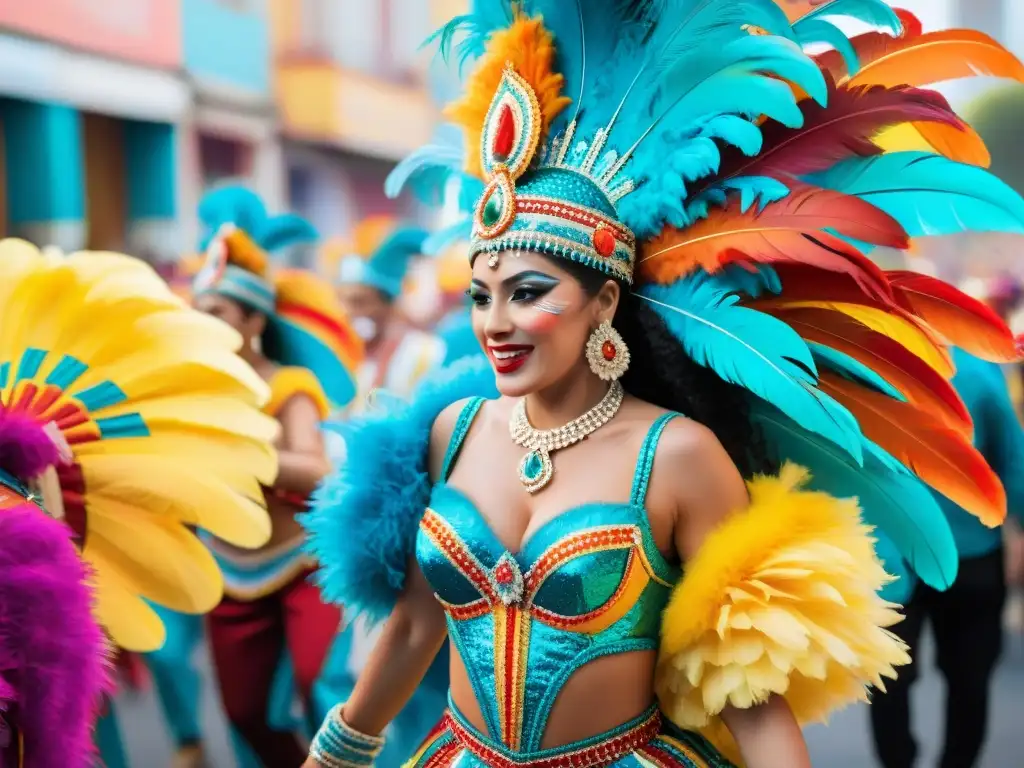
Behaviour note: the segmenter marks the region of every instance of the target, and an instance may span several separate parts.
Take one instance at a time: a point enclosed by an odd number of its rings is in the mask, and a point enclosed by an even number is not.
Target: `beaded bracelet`
[[[338,704],[332,709],[314,738],[309,753],[314,760],[327,768],[364,768],[372,765],[382,750],[385,742],[383,737],[364,734],[350,727],[343,719],[343,704]]]

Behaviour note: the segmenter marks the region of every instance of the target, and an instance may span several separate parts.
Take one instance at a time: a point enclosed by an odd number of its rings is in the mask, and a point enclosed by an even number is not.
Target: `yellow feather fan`
[[[114,253],[78,253],[66,256],[16,240],[0,240],[0,400],[6,409],[57,427],[71,447],[73,462],[58,468],[65,518],[94,573],[98,617],[117,645],[132,650],[152,650],[163,644],[164,628],[146,601],[187,613],[205,613],[218,603],[223,581],[213,558],[189,528],[198,527],[241,547],[259,547],[268,539],[271,530],[260,487],[276,477],[276,458],[271,445],[278,425],[259,410],[270,394],[266,385],[235,353],[242,341],[227,325],[190,310],[146,263]]]
[[[776,695],[783,696],[801,724],[822,720],[833,710],[857,701],[866,701],[868,685],[884,690],[883,678],[895,678],[895,667],[910,662],[905,644],[885,628],[900,622],[896,607],[878,597],[878,591],[892,580],[875,556],[870,529],[862,523],[856,502],[802,489],[809,476],[801,467],[787,465],[778,477],[762,477],[750,482],[751,507],[733,515],[708,536],[675,590],[664,615],[656,688],[663,711],[679,726],[700,730],[726,755],[739,764],[736,746],[719,716],[727,704],[746,709]]]
[[[466,147],[473,148],[466,153],[466,172],[479,178],[485,177],[476,148],[480,146],[487,116],[508,64],[531,86],[539,102],[542,118],[540,141],[541,146],[554,119],[571,103],[571,99],[562,95],[564,77],[553,69],[556,51],[552,34],[545,28],[540,18],[527,18],[517,12],[517,19],[507,28],[494,33],[488,41],[486,52],[479,60],[473,73],[467,80],[462,98],[446,107],[445,115],[454,123],[463,128]]]

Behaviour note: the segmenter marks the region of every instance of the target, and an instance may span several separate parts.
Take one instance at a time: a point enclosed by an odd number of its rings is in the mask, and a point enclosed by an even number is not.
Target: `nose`
[[[488,339],[500,339],[506,337],[512,333],[513,329],[506,302],[492,302],[487,308],[484,328],[485,334]]]

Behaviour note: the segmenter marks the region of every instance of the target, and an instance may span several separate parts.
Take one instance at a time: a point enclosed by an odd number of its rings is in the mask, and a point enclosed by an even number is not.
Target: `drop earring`
[[[628,369],[630,362],[630,353],[621,335],[615,330],[610,321],[605,320],[594,330],[589,338],[586,348],[586,356],[591,369],[602,381],[615,381],[621,378]]]

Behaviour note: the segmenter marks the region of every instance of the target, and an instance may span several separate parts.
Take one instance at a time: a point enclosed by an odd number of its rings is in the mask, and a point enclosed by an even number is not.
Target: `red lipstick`
[[[528,345],[488,345],[487,351],[497,373],[507,375],[513,373],[522,367],[527,361],[534,348]]]

